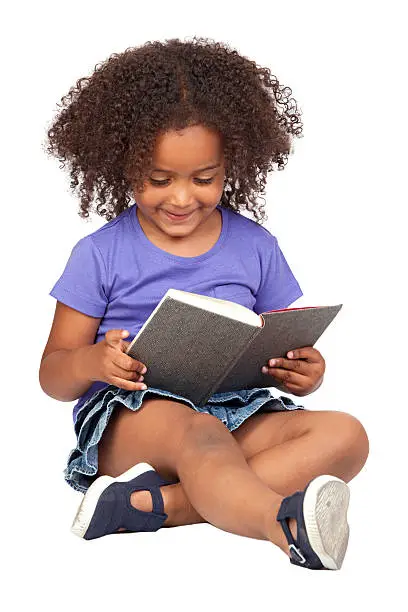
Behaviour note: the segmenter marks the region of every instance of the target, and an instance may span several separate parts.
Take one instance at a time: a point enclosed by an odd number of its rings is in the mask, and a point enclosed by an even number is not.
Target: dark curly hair
[[[282,86],[266,67],[261,67],[228,46],[210,39],[193,37],[192,42],[173,39],[152,42],[111,55],[105,62],[96,65],[92,76],[81,78],[61,100],[63,106],[47,131],[48,141],[44,152],[59,158],[63,169],[67,160],[70,165],[71,189],[79,188],[81,218],[86,218],[96,190],[96,213],[109,221],[128,208],[133,187],[140,191],[151,167],[154,147],[158,135],[170,130],[179,130],[198,124],[217,131],[222,140],[225,163],[225,183],[220,205],[235,211],[249,210],[261,224],[265,219],[264,204],[257,203],[256,198],[265,192],[267,172],[276,168],[283,170],[291,150],[292,136],[302,137],[302,121],[290,88]]]

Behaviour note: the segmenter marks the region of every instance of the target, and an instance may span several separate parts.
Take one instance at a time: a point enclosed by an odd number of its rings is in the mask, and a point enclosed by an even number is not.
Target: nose
[[[171,202],[169,202],[169,205],[173,211],[180,215],[190,211],[194,204],[194,198],[189,187],[180,186],[175,188],[172,194]]]

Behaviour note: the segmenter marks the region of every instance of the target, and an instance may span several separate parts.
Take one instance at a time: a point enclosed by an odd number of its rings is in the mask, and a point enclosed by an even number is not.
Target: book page
[[[263,322],[258,314],[239,304],[229,301],[184,291],[173,289],[169,289],[165,295],[182,302],[187,303],[199,308],[228,317],[232,319],[246,323],[255,327],[263,327]]]
[[[138,332],[128,347],[125,353],[129,353],[139,337],[150,322],[165,300],[169,297],[177,301],[189,304],[207,311],[211,312],[245,323],[254,327],[264,327],[264,321],[262,317],[242,305],[228,301],[201,295],[174,289],[169,289],[157,305]]]

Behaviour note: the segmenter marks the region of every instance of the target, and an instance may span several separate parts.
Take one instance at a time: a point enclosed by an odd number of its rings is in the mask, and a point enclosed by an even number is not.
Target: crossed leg
[[[354,417],[347,413],[335,411],[306,411],[296,410],[287,412],[254,414],[237,429],[231,433],[238,443],[249,466],[266,485],[284,497],[304,488],[315,477],[322,474],[334,475],[348,482],[360,472],[367,459],[369,451],[369,444],[366,432],[360,422]],[[168,518],[162,527],[170,527],[207,522],[195,509],[188,499],[181,484],[179,483],[161,488],[166,511]],[[140,491],[133,494],[136,508],[148,511],[152,509],[151,495],[146,491]],[[293,520],[291,525],[296,535],[296,524]]]
[[[235,439],[248,465],[261,481],[275,492],[284,497],[304,488],[311,479],[322,474],[329,474],[339,477],[347,482],[360,472],[368,457],[369,445],[367,435],[361,423],[354,417],[347,413],[336,411],[311,411],[296,410],[274,413],[255,413],[237,429],[228,433]],[[163,526],[167,527],[206,522],[189,501],[181,483],[161,487],[167,519]],[[99,446],[99,468],[98,475],[105,474],[116,476],[143,459],[135,453],[116,455],[115,468],[112,463],[113,437],[122,438],[117,426],[112,424],[110,432],[103,436]],[[147,491],[139,491],[132,494],[132,504],[139,509],[148,511],[152,509],[151,497]],[[177,474],[166,471],[164,467],[148,461],[164,478],[175,479]],[[296,537],[295,520],[293,522],[294,533]]]

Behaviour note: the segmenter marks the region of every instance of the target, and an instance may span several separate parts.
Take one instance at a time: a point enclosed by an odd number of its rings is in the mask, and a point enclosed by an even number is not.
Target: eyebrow
[[[221,164],[216,164],[218,165],[213,165],[202,168],[200,168],[194,171],[194,173],[202,172],[206,170],[210,170],[212,169],[219,168]],[[173,171],[161,168],[153,168],[152,171],[153,172],[155,171],[168,173],[172,173]]]

